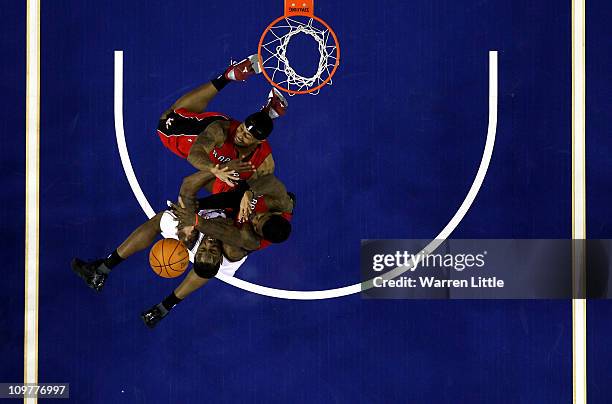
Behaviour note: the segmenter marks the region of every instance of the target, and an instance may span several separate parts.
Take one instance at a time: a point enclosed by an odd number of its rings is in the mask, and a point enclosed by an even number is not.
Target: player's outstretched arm
[[[218,169],[218,165],[213,167],[213,171],[203,170],[205,171],[199,171],[184,178],[179,191],[179,204],[188,208],[195,212],[196,210],[197,193],[207,184],[215,178],[214,170]],[[229,169],[225,168],[220,170],[229,171]]]

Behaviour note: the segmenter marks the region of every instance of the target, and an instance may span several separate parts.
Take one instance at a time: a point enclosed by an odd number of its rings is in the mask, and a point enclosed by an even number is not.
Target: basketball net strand
[[[265,50],[272,55],[263,60],[263,67],[272,71],[271,80],[290,90],[297,91],[307,90],[324,82],[326,78],[331,76],[330,67],[332,70],[336,62],[336,45],[332,39],[332,45],[328,45],[330,38],[330,33],[328,29],[321,29],[313,26],[313,17],[305,23],[286,17],[283,22],[270,28],[269,32],[273,35],[274,39],[262,45]],[[287,57],[287,47],[293,36],[299,34],[310,35],[318,44],[318,49],[320,54],[317,72],[311,77],[305,77],[297,73],[291,66]],[[310,93],[314,95],[318,94],[319,89]],[[327,84],[332,85],[331,78]],[[271,62],[270,66],[265,64]],[[326,72],[327,76],[322,77]],[[288,93],[292,96],[296,94]]]

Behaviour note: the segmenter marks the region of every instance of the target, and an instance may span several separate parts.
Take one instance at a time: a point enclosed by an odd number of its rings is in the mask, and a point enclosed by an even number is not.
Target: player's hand
[[[184,195],[179,195],[178,200],[178,204],[182,207],[184,207],[190,210],[195,213],[197,212],[197,199],[193,197]]]
[[[222,167],[218,164],[210,169],[210,172],[217,177],[217,178],[231,187],[235,187],[235,181],[239,180],[239,172],[236,171],[226,166]]]
[[[182,241],[187,248],[190,248],[193,244],[194,239],[197,237],[197,231],[195,231],[195,226],[180,227],[180,223],[178,226],[177,224],[177,233],[180,241]]]
[[[247,190],[244,194],[241,200],[240,205],[238,217],[238,222],[243,223],[248,221],[253,209],[251,202],[254,196],[252,191]]]
[[[196,221],[196,214],[192,211],[185,207],[183,207],[169,201],[169,205],[172,211],[175,215],[179,221],[178,228],[184,228],[194,226]]]

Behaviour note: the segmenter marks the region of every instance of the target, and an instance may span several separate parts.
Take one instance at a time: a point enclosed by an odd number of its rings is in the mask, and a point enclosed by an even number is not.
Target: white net
[[[291,91],[307,91],[321,85],[328,79],[327,84],[332,85],[331,77],[337,61],[337,46],[328,29],[313,18],[309,18],[304,22],[291,17],[286,17],[268,30],[262,45],[262,65],[269,74],[270,79],[279,85]],[[293,36],[301,34],[309,35],[317,42],[320,55],[316,72],[310,77],[301,76],[291,65],[287,57],[287,48]],[[309,93],[317,95],[318,89]],[[289,95],[296,95],[290,91]],[[319,25],[320,27],[314,26],[313,24]]]

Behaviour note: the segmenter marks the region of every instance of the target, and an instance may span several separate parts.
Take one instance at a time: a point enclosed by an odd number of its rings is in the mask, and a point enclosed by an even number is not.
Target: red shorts
[[[224,120],[228,121],[232,118],[217,112],[212,112],[194,113],[181,108],[173,111],[167,115],[165,119],[161,119],[158,124],[157,133],[165,147],[180,157],[187,158],[190,150],[198,135],[204,131],[208,125],[217,120]]]

